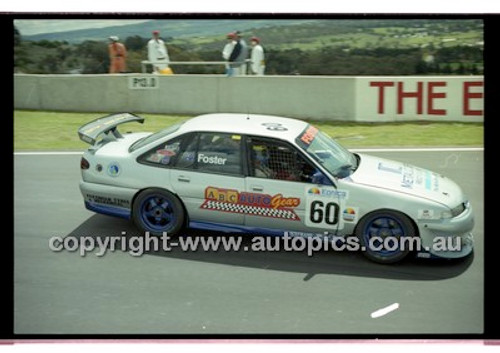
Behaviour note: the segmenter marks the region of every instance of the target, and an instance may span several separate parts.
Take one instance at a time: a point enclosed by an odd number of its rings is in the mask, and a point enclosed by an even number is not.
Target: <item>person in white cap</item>
[[[160,37],[160,33],[158,30],[152,31],[153,37],[147,44],[148,54],[148,60],[153,63],[153,73],[159,73],[163,70],[167,68],[170,60],[166,46],[164,42]]]
[[[252,48],[251,53],[251,73],[254,75],[264,75],[265,66],[264,53],[263,47],[260,44],[260,39],[255,36],[251,38],[251,44]]]
[[[124,44],[120,43],[118,36],[110,36],[109,38],[110,42],[108,46],[109,57],[110,59],[110,64],[109,73],[113,74],[114,73],[122,73],[126,71],[126,58],[127,52]]]

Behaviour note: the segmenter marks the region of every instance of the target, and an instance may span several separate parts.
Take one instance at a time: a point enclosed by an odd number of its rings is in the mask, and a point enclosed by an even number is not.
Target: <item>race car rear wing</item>
[[[103,134],[109,138],[115,140],[122,137],[117,128],[118,125],[130,122],[136,121],[140,123],[144,123],[144,118],[138,116],[130,113],[119,113],[117,114],[112,114],[92,121],[80,127],[78,131],[79,138],[83,141],[92,145],[96,144],[98,138]]]

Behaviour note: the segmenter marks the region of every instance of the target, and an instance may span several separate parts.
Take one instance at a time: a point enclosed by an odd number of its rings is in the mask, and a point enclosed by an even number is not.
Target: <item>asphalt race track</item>
[[[384,334],[401,333],[414,334],[483,333],[483,257],[484,219],[483,190],[483,152],[447,152],[374,152],[370,154],[403,161],[441,173],[454,179],[468,194],[475,212],[475,254],[465,260],[451,261],[412,259],[397,265],[379,265],[368,261],[359,253],[321,252],[309,258],[306,253],[272,252],[184,252],[176,250],[133,257],[128,252],[118,251],[98,257],[91,253],[84,257],[74,252],[51,252],[47,241],[53,236],[119,235],[123,231],[134,235],[139,233],[130,222],[92,213],[85,209],[78,187],[80,175],[78,155],[15,155],[14,233],[14,333],[19,334],[177,334],[181,333],[212,334],[270,333]],[[398,302],[399,308],[381,317],[372,318],[371,313]]]

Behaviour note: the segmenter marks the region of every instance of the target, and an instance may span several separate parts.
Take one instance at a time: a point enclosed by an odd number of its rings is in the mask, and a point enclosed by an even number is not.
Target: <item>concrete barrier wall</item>
[[[14,105],[16,109],[99,112],[109,113],[123,111],[150,113],[179,114],[195,115],[204,113],[227,112],[259,113],[320,120],[367,121],[397,121],[421,119],[426,120],[483,121],[483,76],[427,77],[363,77],[301,76],[227,77],[219,75],[174,75],[158,76],[145,74],[103,75],[33,75],[15,74],[14,79]]]

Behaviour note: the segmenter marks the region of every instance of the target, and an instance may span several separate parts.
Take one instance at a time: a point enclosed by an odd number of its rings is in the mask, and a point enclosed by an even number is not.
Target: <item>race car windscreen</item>
[[[297,144],[308,154],[319,163],[333,175],[338,178],[344,178],[350,175],[351,173],[357,169],[358,161],[355,155],[336,142],[330,137],[313,126],[309,124],[306,128],[296,139]]]

